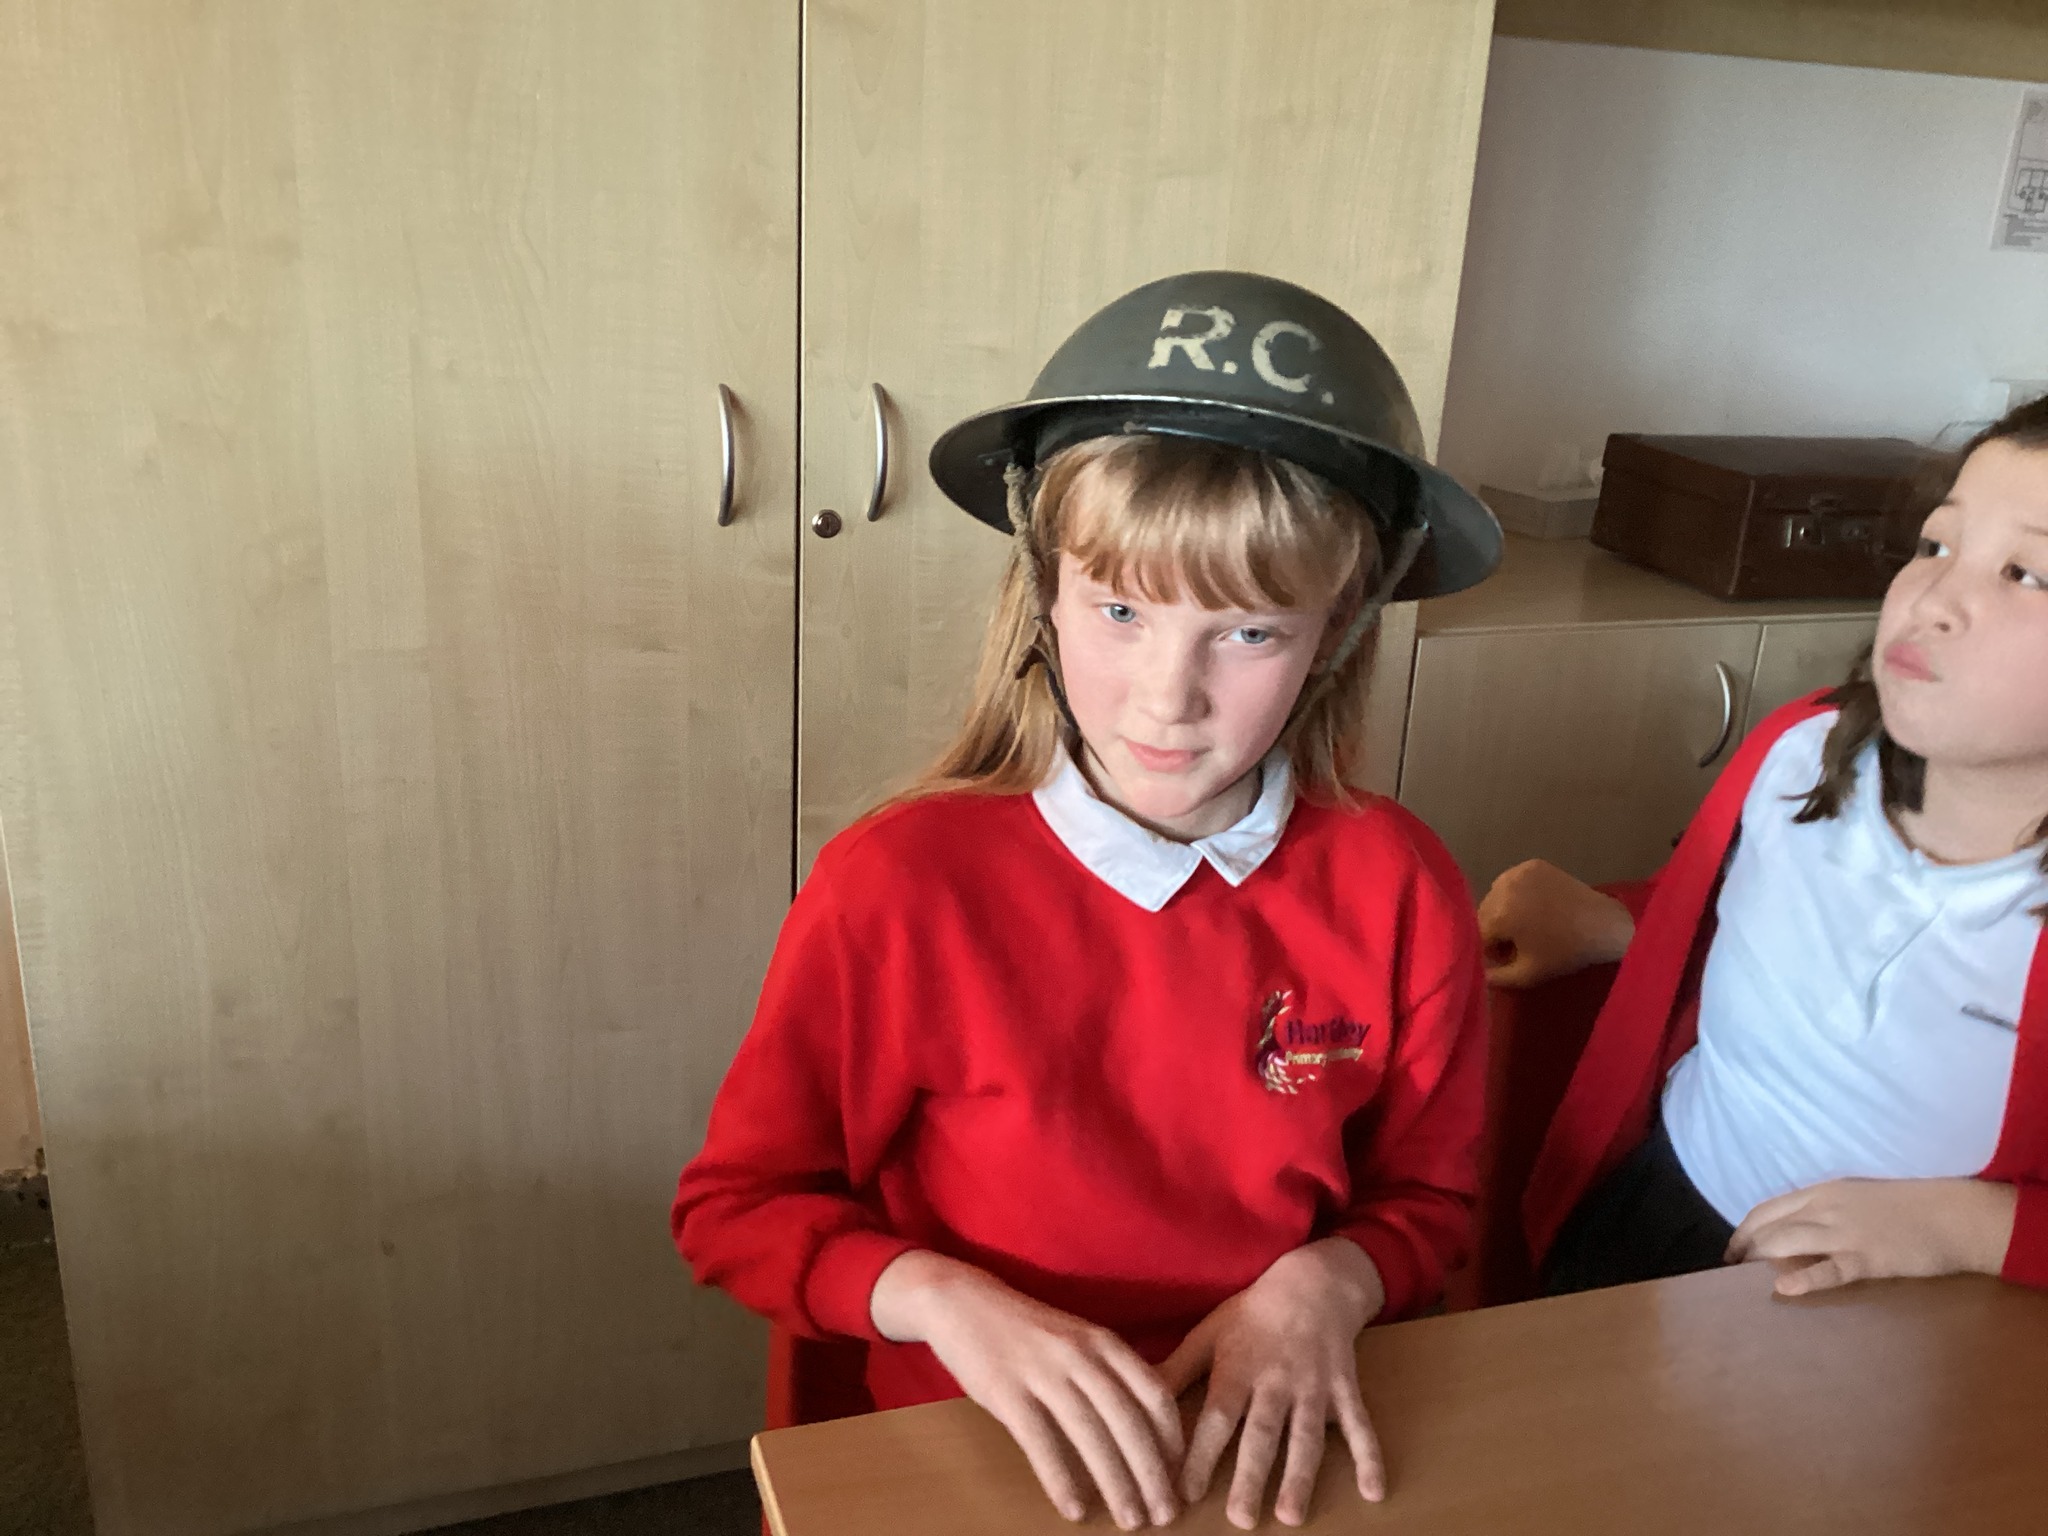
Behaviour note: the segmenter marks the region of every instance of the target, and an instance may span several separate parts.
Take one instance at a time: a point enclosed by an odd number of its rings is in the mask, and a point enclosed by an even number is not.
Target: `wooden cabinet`
[[[1256,266],[1319,288],[1367,321],[1404,371],[1432,440],[1442,400],[1491,22],[1491,0],[1192,0],[722,4],[712,0],[378,0],[164,7],[139,0],[0,0],[0,787],[89,1463],[101,1536],[254,1529],[365,1512],[390,1530],[594,1487],[682,1474],[744,1439],[760,1418],[760,1329],[719,1296],[692,1291],[666,1240],[666,1204],[746,1019],[797,869],[820,842],[923,760],[952,724],[1004,544],[932,491],[921,460],[951,419],[1024,392],[1038,363],[1084,314],[1145,278],[1211,264]],[[1392,788],[1415,610],[1389,620],[1381,777]],[[885,388],[894,473],[871,523],[874,384]],[[721,385],[732,403],[736,516],[719,525]],[[800,532],[827,505],[845,519],[836,541]]]
[[[0,787],[83,1425],[100,1534],[242,1531],[735,1442],[759,1424],[762,1330],[720,1295],[691,1292],[668,1242],[664,1208],[744,1023],[790,888],[797,26],[795,7],[680,0],[164,6],[138,0],[0,6]],[[720,384],[744,407],[738,513],[718,527]]]
[[[1633,626],[1427,637],[1418,644],[1402,798],[1451,848],[1478,894],[1500,871],[1527,858],[1546,858],[1593,883],[1638,877],[1658,867],[1710,784],[1746,704],[1759,638],[1758,625],[1738,623],[1694,626]]]
[[[1874,618],[1866,617],[1775,622],[1764,626],[1744,729],[1745,734],[1770,713],[1797,698],[1844,680],[1857,660],[1869,648],[1874,632]]]
[[[0,846],[0,1198],[4,1198],[8,1180],[37,1172],[43,1145],[4,855],[4,846]]]
[[[2036,0],[1728,0],[1499,0],[1497,28],[1504,35],[1637,48],[1732,55],[1843,66],[1995,77],[2032,82],[2048,76],[2048,25]]]
[[[909,5],[897,0],[820,0],[807,8],[803,509],[841,514],[836,538],[802,537],[799,845],[805,868],[821,843],[934,756],[958,719],[1006,542],[944,500],[922,468],[934,437],[966,413],[1023,396],[1038,366],[1075,325],[1112,297],[1155,277],[1208,266],[1247,267],[1303,283],[1347,307],[1373,331],[1405,375],[1432,444],[1440,418],[1491,26],[1491,0],[1296,0],[1153,0]],[[1380,739],[1397,743],[1414,610],[1389,617]],[[875,463],[874,384],[886,391],[896,468],[878,521],[866,521]],[[1399,757],[1387,752],[1378,777],[1391,791]]]
[[[1423,605],[1399,798],[1442,836],[1477,894],[1516,862],[1542,857],[1593,883],[1643,878],[1660,866],[1736,743],[1770,709],[1843,678],[1873,633],[1875,605],[1810,603],[1731,604],[1700,596],[1575,540],[1547,544],[1510,536],[1503,572],[1478,590]]]

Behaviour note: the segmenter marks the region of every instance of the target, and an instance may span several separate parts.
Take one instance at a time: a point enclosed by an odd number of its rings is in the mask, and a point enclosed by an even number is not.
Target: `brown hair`
[[[1794,822],[1808,823],[1837,816],[1855,791],[1857,761],[1866,745],[1876,739],[1884,808],[1889,812],[1921,810],[1927,766],[1924,759],[1895,743],[1883,726],[1871,650],[1865,649],[1842,684],[1830,692],[1824,701],[1840,710],[1823,746],[1822,777],[1803,798]],[[1955,456],[1937,461],[1935,474],[1922,501],[1925,516],[1947,499],[1967,459],[1980,448],[1992,442],[2009,442],[2024,449],[2048,451],[2048,397],[2020,406],[1976,435]],[[2036,829],[2034,841],[2048,842],[2048,819]],[[2042,868],[2048,872],[2048,849],[2043,849]],[[2048,917],[2048,907],[2035,914]]]
[[[1334,602],[1333,631],[1356,613],[1378,566],[1378,549],[1365,508],[1352,497],[1291,462],[1264,453],[1188,438],[1134,433],[1079,442],[1050,457],[1024,498],[1023,529],[1015,539],[985,636],[968,708],[952,743],[895,801],[946,791],[1017,794],[1037,788],[1047,777],[1066,726],[1052,677],[1054,636],[1046,616],[1057,588],[1060,554],[1071,554],[1095,581],[1156,601],[1192,600],[1208,608],[1312,607]],[[1284,732],[1299,792],[1308,799],[1349,805],[1373,646],[1365,642],[1348,657]]]

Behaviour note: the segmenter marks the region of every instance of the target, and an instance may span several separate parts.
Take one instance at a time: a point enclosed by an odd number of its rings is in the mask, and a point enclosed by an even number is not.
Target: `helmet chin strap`
[[[1414,565],[1429,537],[1427,524],[1420,524],[1403,531],[1392,560],[1370,596],[1363,602],[1328,657],[1315,667],[1282,732],[1283,740],[1332,687],[1339,673],[1377,622],[1383,610]]]
[[[1021,682],[1034,667],[1043,667],[1051,695],[1070,738],[1069,749],[1077,748],[1083,739],[1065,691],[1057,657],[1057,635],[1039,592],[1040,610],[1034,617],[1035,633],[1013,676]],[[1004,471],[1007,511],[1019,555],[1032,570],[1035,584],[1038,561],[1030,523],[1030,471],[1014,458]]]

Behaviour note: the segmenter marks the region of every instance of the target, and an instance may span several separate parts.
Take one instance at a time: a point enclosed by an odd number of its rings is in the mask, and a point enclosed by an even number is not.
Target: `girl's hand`
[[[1732,1237],[1726,1253],[1729,1263],[1768,1258],[1781,1263],[1774,1290],[1787,1297],[1808,1294],[1868,1279],[1933,1276],[1964,1272],[2000,1273],[2012,1234],[2018,1198],[2014,1186],[1967,1178],[1948,1179],[1850,1179],[1824,1183],[1764,1202],[1751,1211]]]
[[[1210,1313],[1161,1369],[1169,1387],[1178,1393],[1206,1373],[1210,1379],[1206,1402],[1194,1427],[1181,1481],[1181,1492],[1190,1503],[1204,1497],[1230,1437],[1241,1421],[1243,1433],[1226,1508],[1231,1523],[1246,1531],[1255,1527],[1283,1434],[1288,1446],[1275,1512],[1282,1524],[1300,1525],[1306,1517],[1332,1418],[1339,1424],[1354,1459],[1359,1491],[1369,1501],[1384,1498],[1385,1481],[1380,1452],[1360,1395],[1355,1350],[1357,1335],[1384,1305],[1384,1288],[1374,1263],[1349,1239],[1331,1238],[1292,1251],[1273,1263],[1257,1281]]]
[[[1634,921],[1627,908],[1544,860],[1529,860],[1499,875],[1478,908],[1488,984],[1506,988],[1525,988],[1592,965],[1620,960],[1634,934]]]
[[[1078,1522],[1086,1514],[1087,1496],[1067,1451],[1077,1454],[1117,1524],[1124,1530],[1172,1521],[1178,1512],[1171,1468],[1183,1454],[1182,1426],[1175,1396],[1153,1368],[1112,1332],[1032,1300],[971,1265],[922,1251],[904,1254],[885,1269],[871,1294],[870,1311],[878,1330],[893,1341],[927,1343],[970,1398],[1001,1422],[1021,1447],[1048,1497],[1065,1518]]]

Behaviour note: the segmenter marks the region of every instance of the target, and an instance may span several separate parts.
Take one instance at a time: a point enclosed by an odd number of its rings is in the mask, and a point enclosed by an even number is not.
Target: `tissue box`
[[[1479,495],[1506,530],[1535,539],[1585,538],[1591,532],[1598,500],[1598,488],[1589,486],[1564,491],[1528,493],[1481,485]]]

